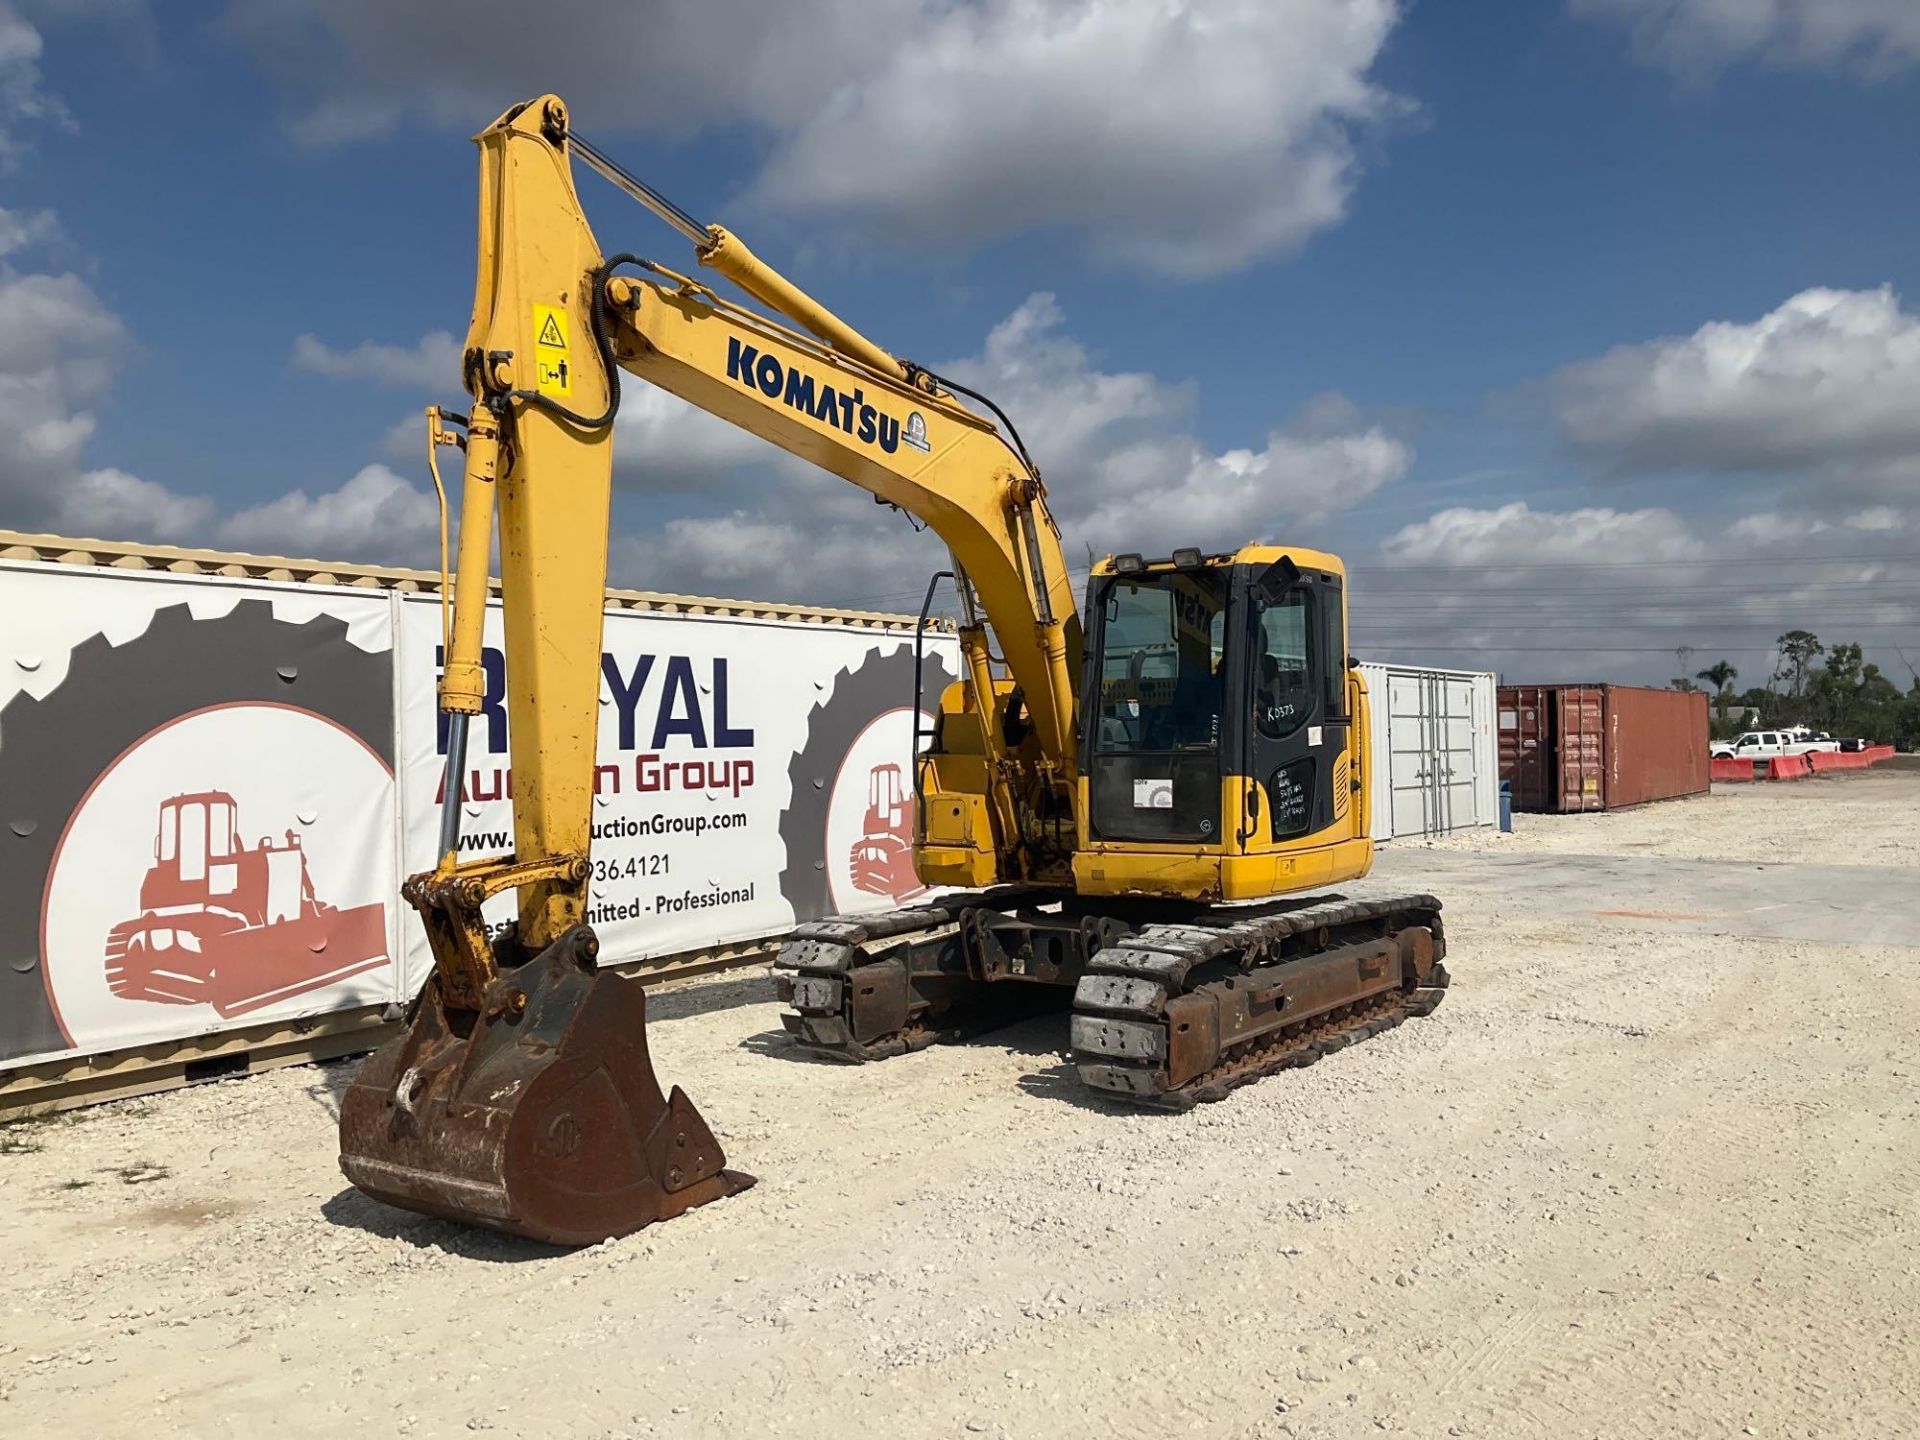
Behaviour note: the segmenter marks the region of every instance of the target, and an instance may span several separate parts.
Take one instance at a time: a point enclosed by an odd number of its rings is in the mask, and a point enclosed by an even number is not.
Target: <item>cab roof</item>
[[[1286,545],[1257,543],[1242,546],[1232,551],[1205,551],[1193,546],[1207,568],[1234,565],[1267,566],[1283,556],[1290,556],[1299,569],[1321,571],[1345,577],[1344,561],[1333,554],[1305,547]],[[1181,568],[1171,556],[1139,556],[1148,572],[1175,570]],[[1128,552],[1109,555],[1093,564],[1092,575],[1103,576],[1117,573],[1115,561]]]

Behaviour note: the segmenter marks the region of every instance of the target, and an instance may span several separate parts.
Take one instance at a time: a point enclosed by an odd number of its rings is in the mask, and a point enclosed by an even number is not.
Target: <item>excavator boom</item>
[[[554,98],[509,112],[476,138],[481,152],[478,272],[463,369],[472,404],[464,435],[465,468],[458,553],[439,701],[450,719],[438,864],[404,887],[426,928],[436,965],[402,1032],[365,1063],[341,1101],[341,1168],[359,1189],[395,1205],[562,1243],[593,1243],[745,1189],[752,1178],[726,1168],[720,1146],[684,1092],[661,1093],[647,1048],[645,994],[638,984],[598,971],[599,945],[585,918],[612,465],[610,426],[580,423],[614,411],[618,377],[593,360],[600,255],[579,207],[565,153],[565,106]],[[460,862],[457,845],[467,724],[484,697],[481,651],[497,513],[516,849],[508,856]],[[518,892],[518,915],[506,934],[491,934],[482,906],[505,892]]]

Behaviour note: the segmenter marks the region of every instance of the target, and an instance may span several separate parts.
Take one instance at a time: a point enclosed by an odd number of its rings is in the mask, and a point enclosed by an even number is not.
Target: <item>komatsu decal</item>
[[[890,455],[898,451],[903,439],[901,422],[868,404],[860,387],[845,392],[798,369],[731,336],[728,342],[727,377],[814,419],[831,424]],[[922,452],[930,450],[924,418],[916,411],[909,419],[906,443]]]

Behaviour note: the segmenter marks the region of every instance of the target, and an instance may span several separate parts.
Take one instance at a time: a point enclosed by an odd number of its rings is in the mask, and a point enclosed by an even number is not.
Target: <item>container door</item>
[[[1603,810],[1605,806],[1605,782],[1603,692],[1597,688],[1567,686],[1557,690],[1556,738],[1559,762],[1558,810],[1570,812]]]
[[[1366,756],[1370,838],[1379,841],[1393,838],[1393,806],[1390,677],[1387,667],[1368,663],[1360,667],[1368,692],[1369,735]]]
[[[1432,829],[1433,797],[1436,768],[1424,676],[1416,672],[1392,670],[1387,683],[1391,749],[1389,763],[1392,798],[1392,825],[1395,836],[1423,835]]]
[[[1496,743],[1495,720],[1497,711],[1495,678],[1492,674],[1482,673],[1472,676],[1473,706],[1473,745],[1476,798],[1475,811],[1479,825],[1497,824],[1499,810],[1499,787],[1501,768]]]
[[[1499,690],[1498,741],[1500,775],[1510,781],[1514,809],[1533,813],[1555,809],[1555,775],[1549,706],[1553,693],[1539,686],[1513,686]]]
[[[1434,688],[1439,701],[1438,734],[1444,750],[1444,789],[1440,811],[1443,831],[1464,828],[1482,823],[1477,804],[1478,793],[1475,742],[1474,685],[1470,676],[1436,674]]]

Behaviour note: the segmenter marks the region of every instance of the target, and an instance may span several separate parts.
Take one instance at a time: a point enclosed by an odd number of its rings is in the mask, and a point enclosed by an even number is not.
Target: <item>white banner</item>
[[[911,635],[805,623],[615,611],[607,616],[603,646],[589,922],[599,931],[607,964],[777,936],[800,919],[890,906],[921,892],[911,864],[914,661]],[[438,599],[410,596],[399,608],[407,860],[410,870],[432,868],[446,743],[434,695],[441,627]],[[486,702],[470,728],[461,821],[463,855],[501,854],[513,848],[502,626],[498,604],[489,612],[485,643]],[[957,669],[957,646],[951,636],[929,635],[924,670],[925,724]],[[408,986],[423,981],[432,961],[419,926],[409,926],[406,958]],[[515,914],[514,896],[490,903],[488,921],[501,926]]]
[[[438,598],[325,586],[12,562],[0,570],[0,1068],[409,999],[431,970],[423,929],[399,896],[404,876],[433,866],[442,765],[436,697]],[[914,663],[911,630],[613,610],[605,628],[590,916],[611,964],[777,938],[801,918],[891,906],[920,892],[911,864]],[[497,606],[487,629],[487,705],[472,727],[462,820],[464,852],[472,857],[513,848],[503,660]],[[931,712],[959,664],[953,636],[927,636],[923,704]],[[502,896],[488,918],[504,924],[515,902]]]
[[[118,1048],[396,1000],[399,923],[393,737],[392,605],[386,594],[50,567],[0,567],[6,653],[0,680],[0,970],[0,1061]]]

